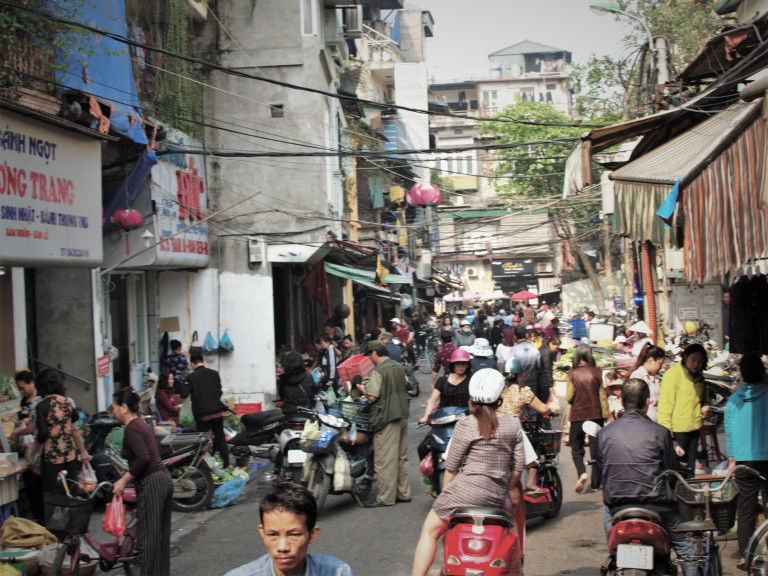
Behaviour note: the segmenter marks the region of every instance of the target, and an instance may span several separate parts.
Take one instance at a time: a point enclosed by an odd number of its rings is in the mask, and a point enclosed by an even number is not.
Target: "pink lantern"
[[[442,195],[439,189],[434,184],[428,183],[417,183],[412,187],[410,191],[406,193],[406,198],[409,203],[416,206],[436,206],[442,202]]]
[[[134,230],[140,227],[144,224],[144,220],[141,215],[137,210],[127,210],[120,210],[116,211],[114,216],[111,218],[111,222],[127,231],[128,230]]]

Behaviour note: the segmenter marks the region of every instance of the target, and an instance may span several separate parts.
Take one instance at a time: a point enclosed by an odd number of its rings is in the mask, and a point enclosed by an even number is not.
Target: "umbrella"
[[[477,300],[480,296],[478,293],[470,291],[458,292],[460,291],[454,291],[447,295],[442,297],[443,301],[452,302],[472,301]]]
[[[510,296],[510,300],[519,300],[519,301],[535,299],[539,297],[535,294],[527,290],[523,290],[514,294]]]
[[[485,301],[496,300],[503,299],[507,297],[505,293],[500,290],[495,290],[493,291],[489,291],[485,292],[481,295],[480,300]]]

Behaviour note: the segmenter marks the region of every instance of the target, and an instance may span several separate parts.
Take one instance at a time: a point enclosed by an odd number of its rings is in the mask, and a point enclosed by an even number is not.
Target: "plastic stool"
[[[710,460],[716,460],[719,465],[724,458],[720,450],[717,435],[717,429],[714,424],[707,422],[703,422],[700,431],[700,442],[701,450],[704,454],[704,464],[708,465]]]
[[[18,501],[14,501],[7,504],[0,506],[0,526],[2,526],[7,519],[11,516],[19,517]]]

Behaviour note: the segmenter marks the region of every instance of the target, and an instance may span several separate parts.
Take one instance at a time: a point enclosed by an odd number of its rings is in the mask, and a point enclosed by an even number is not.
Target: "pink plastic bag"
[[[417,468],[422,475],[430,477],[433,475],[434,470],[432,456],[431,454],[427,454],[422,460]]]
[[[102,520],[102,527],[104,531],[116,537],[121,537],[125,531],[125,509],[122,496],[114,495],[112,501],[106,505],[106,512]]]

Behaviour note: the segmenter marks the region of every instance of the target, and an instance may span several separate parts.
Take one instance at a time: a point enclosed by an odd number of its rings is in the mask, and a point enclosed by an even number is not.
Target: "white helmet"
[[[487,368],[477,371],[471,378],[469,385],[469,395],[473,402],[481,404],[490,404],[496,402],[499,398],[505,386],[505,380],[502,374],[496,370],[491,368]]]
[[[466,319],[462,319],[460,323],[461,326],[468,325],[468,326],[471,325],[470,321]]]
[[[401,322],[399,318],[392,318],[390,321],[390,323],[395,323],[399,325],[400,325]]]

